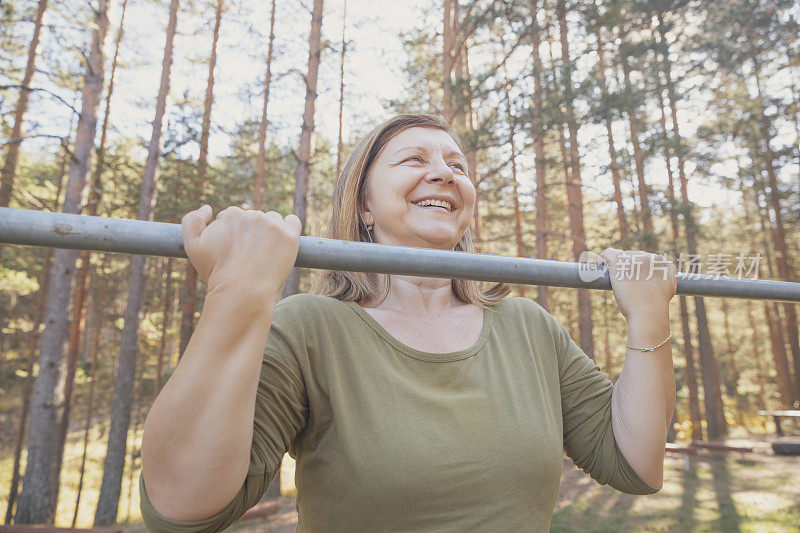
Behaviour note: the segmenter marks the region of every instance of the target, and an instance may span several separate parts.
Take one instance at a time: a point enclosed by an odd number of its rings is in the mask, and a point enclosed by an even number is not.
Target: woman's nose
[[[454,174],[453,170],[443,159],[439,158],[438,160],[434,159],[432,167],[429,173],[428,180],[434,183],[453,184],[454,182]]]

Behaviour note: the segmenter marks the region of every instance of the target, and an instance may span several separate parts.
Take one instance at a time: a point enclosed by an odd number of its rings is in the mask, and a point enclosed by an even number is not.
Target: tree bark
[[[173,298],[173,284],[172,280],[173,264],[173,258],[168,258],[166,262],[166,269],[164,279],[163,315],[161,337],[158,355],[156,365],[156,373],[153,398],[158,396],[162,385],[163,363],[165,356],[166,343],[167,335],[171,314]]]
[[[774,163],[775,155],[771,147],[771,137],[769,119],[766,113],[766,107],[763,96],[759,62],[753,56],[753,67],[756,81],[757,95],[760,109],[759,114],[760,135],[764,153],[764,161],[769,182],[768,204],[771,209],[774,222],[771,233],[774,246],[778,274],[783,280],[794,281],[794,272],[792,260],[786,241],[786,233],[782,215],[779,185]],[[794,387],[793,396],[795,400],[800,399],[800,335],[795,305],[786,302],[783,306],[786,318],[785,328],[787,333],[792,356],[794,375]]]
[[[566,120],[569,136],[569,178],[566,185],[573,255],[576,262],[587,249],[583,215],[583,209],[581,183],[581,165],[578,147],[578,126],[573,106],[573,94],[571,74],[574,64],[570,61],[567,32],[565,0],[559,0],[557,4],[557,15],[559,23],[563,76],[562,80],[566,113]],[[589,291],[585,289],[579,289],[577,293],[579,320],[579,336],[580,346],[587,355],[594,358],[593,325],[591,306],[591,297]]]
[[[26,364],[26,379],[24,388],[20,418],[15,444],[11,484],[4,524],[9,525],[13,517],[14,506],[19,489],[21,453],[25,438],[25,431],[27,424],[34,381],[33,370],[40,336],[39,331],[43,318],[48,289],[50,268],[52,261],[53,248],[47,248],[44,255],[43,265],[38,278],[39,292],[38,290],[36,312],[32,332],[31,345]]]
[[[704,398],[708,438],[713,439],[719,438],[727,433],[727,425],[724,415],[716,360],[714,356],[703,298],[694,297],[699,343],[700,365],[703,378]],[[687,250],[690,255],[697,255],[696,238],[696,224],[693,214],[693,206],[688,197],[688,181],[685,170],[685,155],[677,117],[677,101],[671,73],[671,65],[662,14],[658,13],[658,30],[661,36],[663,66],[673,129],[673,140],[678,163],[681,197],[681,204],[686,232]]]
[[[347,48],[346,33],[347,0],[344,0],[343,4],[342,27],[342,36],[340,62],[340,93],[338,115],[338,135],[337,140],[336,177],[340,176],[342,162],[343,148],[342,128],[343,122],[344,83],[346,48]]]
[[[699,405],[699,400],[693,344],[690,330],[687,299],[683,296],[679,296],[680,317],[685,361],[685,379],[688,391],[688,410],[691,429],[690,439],[695,440],[702,440],[703,434],[701,421],[702,417]],[[678,206],[675,194],[674,176],[672,166],[672,156],[671,143],[666,124],[666,111],[660,74],[658,74],[658,87],[656,91],[660,110],[660,122],[668,182],[667,195],[670,207],[669,211],[672,234],[672,251],[673,257],[677,257],[679,252],[677,244],[680,240],[680,231],[678,217]]]
[[[610,105],[605,68],[605,52],[600,27],[596,30],[598,58],[598,63],[597,67],[600,81],[603,104],[604,121],[608,139],[610,162],[609,166],[612,178],[614,189],[614,199],[616,204],[618,225],[620,233],[620,245],[624,248],[629,248],[632,244],[629,239],[628,230],[622,196],[618,156],[615,146],[612,125],[612,120],[607,106]]]
[[[126,443],[130,420],[133,383],[135,375],[139,320],[144,290],[146,258],[140,254],[132,257],[127,301],[112,402],[108,444],[99,498],[94,521],[96,527],[110,526],[116,521],[126,450]],[[148,153],[144,171],[137,218],[141,220],[151,220],[153,207],[156,200],[155,194],[158,176],[158,167],[162,146],[163,120],[169,91],[174,39],[177,23],[179,0],[171,0],[170,6],[160,84]]]
[[[275,13],[276,1],[272,0],[271,5],[271,12],[269,28],[268,49],[266,64],[266,72],[264,84],[264,99],[261,120],[259,126],[259,150],[257,159],[254,198],[254,209],[259,210],[263,210],[263,193],[265,177],[266,143],[266,133],[268,122],[268,108],[271,80],[271,66],[273,55]]]
[[[76,278],[66,362],[66,370],[64,382],[64,402],[56,461],[56,470],[54,481],[58,480],[60,476],[64,447],[68,431],[76,368],[84,324],[90,267],[90,251],[81,251],[80,256],[80,268]],[[115,42],[115,48],[106,96],[106,104],[101,131],[100,143],[96,151],[95,169],[89,187],[89,195],[84,214],[96,217],[102,194],[101,178],[104,167],[104,156],[116,70],[118,65],[119,51],[124,29],[124,21],[128,0],[124,0],[120,21]]]
[[[310,33],[309,38],[309,54],[306,81],[306,93],[302,127],[298,151],[298,163],[295,174],[294,213],[301,220],[301,228],[305,227],[307,211],[307,199],[311,166],[311,139],[314,129],[315,102],[317,95],[317,82],[321,51],[321,30],[323,14],[323,0],[314,0]],[[300,270],[294,267],[289,275],[283,290],[283,297],[299,293]]]
[[[89,385],[87,396],[86,414],[84,428],[83,445],[83,449],[79,471],[79,479],[76,491],[76,498],[71,528],[75,528],[80,504],[85,474],[85,468],[90,430],[91,430],[92,415],[94,411],[94,405],[96,378],[98,374],[98,354],[100,347],[101,334],[102,330],[101,314],[99,310],[99,300],[97,297],[99,290],[97,286],[98,278],[95,271],[95,277],[92,281],[93,285],[92,303],[95,316],[91,347],[91,361],[88,375]],[[108,256],[106,254],[103,260],[104,269],[108,262]]]
[[[534,89],[533,93],[534,115],[532,123],[532,134],[534,141],[534,149],[536,184],[535,213],[536,239],[536,253],[538,259],[547,259],[547,231],[546,226],[547,218],[546,185],[547,161],[545,157],[543,107],[544,98],[541,81],[542,71],[542,64],[540,50],[542,35],[542,30],[538,22],[538,15],[539,11],[538,0],[531,0],[530,7],[532,31],[533,35],[533,75]],[[548,287],[540,284],[537,288],[537,302],[546,310],[549,304],[548,299],[549,294]]]
[[[764,311],[769,331],[773,357],[781,402],[786,409],[792,408],[795,397],[795,388],[790,369],[786,347],[785,338],[778,305],[776,302],[768,302],[764,301]],[[767,195],[762,182],[754,174],[753,193],[755,206],[762,232],[765,236],[769,234],[774,234],[774,229],[768,215],[768,206],[761,204],[760,194],[765,195],[765,204],[768,200]],[[764,248],[768,278],[774,279],[773,261],[770,243],[767,239]]]
[[[199,202],[203,204],[206,200],[207,188],[208,147],[210,135],[211,115],[213,104],[213,89],[215,81],[214,73],[217,59],[217,47],[223,10],[223,0],[217,0],[215,11],[215,20],[212,37],[212,42],[208,65],[208,72],[204,103],[196,180],[199,185]],[[191,262],[185,262],[186,273],[182,296],[182,324],[180,338],[180,354],[184,352],[193,332],[197,295],[198,274]]]
[[[516,130],[508,86],[510,82],[507,81],[504,85],[504,92],[507,108],[507,115],[510,130],[509,133],[510,158],[512,174],[512,192],[514,208],[514,222],[516,246],[516,252],[518,257],[526,257],[526,253],[523,235],[521,206],[520,206],[517,174],[515,136]],[[518,296],[525,297],[526,291],[526,286],[520,283],[517,287]]]
[[[38,279],[39,290],[37,296],[36,311],[30,348],[26,364],[26,380],[23,393],[23,401],[15,446],[13,471],[5,520],[5,524],[10,524],[13,517],[13,510],[18,492],[21,475],[19,470],[21,457],[21,451],[23,446],[35,376],[33,374],[33,366],[36,360],[38,346],[41,336],[39,332],[44,316],[50,274],[54,248],[46,248],[40,273]],[[63,153],[58,176],[58,181],[54,203],[52,211],[57,212],[61,207],[60,199],[64,181],[67,161],[71,152],[68,148],[68,139],[63,146]],[[73,128],[71,119],[69,139]]]
[[[755,358],[759,388],[758,396],[759,400],[759,409],[763,410],[767,410],[766,393],[765,387],[766,377],[763,368],[763,354],[761,350],[761,341],[759,333],[759,326],[756,324],[752,307],[752,302],[746,299],[745,304],[747,315],[749,328],[751,333],[752,350]]]
[[[63,389],[59,390],[60,370],[68,333],[69,306],[76,261],[79,252],[72,250],[56,249],[50,274],[51,285],[48,295],[39,361],[39,371],[33,392],[27,466],[15,522],[19,524],[36,523],[52,524],[54,519],[58,484],[57,459],[60,423],[65,402]],[[84,78],[81,109],[70,166],[63,212],[75,214],[80,212],[96,129],[97,115],[104,79],[104,47],[108,26],[108,0],[99,0],[92,29],[92,41]]]
[[[634,160],[637,179],[641,218],[644,232],[639,239],[640,244],[645,251],[655,251],[658,245],[657,237],[654,230],[649,202],[648,186],[645,181],[644,170],[644,157],[640,142],[641,121],[636,106],[631,103],[633,96],[633,88],[630,78],[630,67],[627,55],[620,53],[620,58],[627,95],[629,108],[627,113],[631,140],[634,152]]]
[[[730,386],[729,393],[733,399],[737,409],[736,418],[741,425],[743,422],[743,412],[744,406],[742,401],[742,397],[739,392],[738,381],[739,373],[735,359],[735,351],[733,345],[731,333],[730,329],[728,307],[726,299],[721,299],[721,306],[726,344],[726,350],[728,354],[730,369],[729,368],[730,380]]]
[[[443,11],[443,23],[442,86],[443,93],[442,102],[442,113],[445,120],[450,124],[453,119],[453,98],[452,75],[454,64],[454,38],[452,18],[453,12],[453,4],[454,0],[444,0]]]
[[[8,150],[2,171],[0,171],[0,207],[8,207],[12,196],[20,148],[22,140],[22,127],[28,104],[31,89],[30,85],[35,71],[35,66],[43,21],[43,17],[48,5],[48,0],[39,0],[35,17],[34,29],[28,50],[27,62],[17,105],[14,116],[14,123],[10,138],[7,144]]]

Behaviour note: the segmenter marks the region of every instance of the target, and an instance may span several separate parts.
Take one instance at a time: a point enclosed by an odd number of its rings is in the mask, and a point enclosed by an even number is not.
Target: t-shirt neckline
[[[393,336],[358,304],[352,301],[344,302],[349,305],[360,318],[382,338],[401,353],[418,360],[429,362],[453,362],[469,358],[482,349],[488,340],[492,329],[493,313],[491,307],[485,307],[481,332],[479,336],[472,346],[455,352],[439,353],[421,351],[406,345]]]

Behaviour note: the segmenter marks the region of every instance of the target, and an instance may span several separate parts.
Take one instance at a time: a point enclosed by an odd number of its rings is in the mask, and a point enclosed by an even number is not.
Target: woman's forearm
[[[663,463],[667,430],[672,418],[676,395],[672,356],[672,343],[668,342],[659,348],[649,352],[627,349],[623,369],[614,389],[612,400],[612,422],[614,434],[620,449],[631,466],[649,486],[660,487],[663,481]],[[668,308],[645,314],[632,315],[628,317],[628,333],[627,344],[636,347],[652,347],[663,341],[669,333],[670,327]]]
[[[189,520],[205,518],[219,511],[232,500],[241,487],[248,470],[253,428],[255,401],[263,354],[273,315],[274,299],[257,299],[243,290],[209,291],[196,328],[176,369],[150,409],[145,424],[142,446],[143,474],[148,496],[158,512],[172,519]]]

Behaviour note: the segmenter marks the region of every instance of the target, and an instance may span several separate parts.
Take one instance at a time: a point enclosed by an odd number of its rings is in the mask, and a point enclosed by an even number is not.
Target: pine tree
[[[272,73],[271,69],[273,54],[275,15],[276,1],[272,0],[269,28],[268,49],[266,61],[266,72],[264,84],[264,99],[261,119],[259,125],[258,150],[255,184],[253,200],[253,208],[257,210],[263,210],[263,190],[265,178],[266,144],[266,133],[268,122],[268,108]]]
[[[208,168],[208,150],[211,122],[211,115],[214,98],[213,93],[217,55],[217,48],[223,11],[223,0],[217,0],[216,5],[211,49],[208,64],[208,72],[204,103],[204,107],[199,145],[199,151],[196,182],[199,186],[199,202],[205,204],[208,186],[207,178]],[[187,261],[185,279],[181,295],[182,307],[182,317],[180,339],[180,353],[183,354],[194,329],[194,323],[197,294],[198,273],[192,264]]]
[[[94,521],[95,526],[108,526],[116,521],[126,450],[132,399],[132,393],[138,347],[139,314],[141,309],[145,276],[146,258],[136,254],[131,259],[130,275],[122,336],[114,385],[108,443],[99,498]],[[177,23],[179,0],[171,0],[159,91],[143,177],[137,216],[141,220],[150,220],[155,199],[154,194],[158,177],[158,169],[162,146],[163,120],[169,91],[174,39]]]
[[[43,22],[44,14],[48,6],[48,0],[39,0],[35,17],[34,29],[28,50],[28,54],[26,67],[20,90],[20,94],[14,116],[14,123],[10,138],[7,144],[8,150],[3,168],[0,172],[0,207],[8,207],[12,195],[23,132],[22,128],[25,115],[27,111],[28,101],[31,90],[31,83],[34,75],[38,48]]]
[[[298,162],[295,174],[294,214],[298,216],[304,229],[307,215],[307,199],[311,166],[311,139],[315,126],[314,120],[318,73],[320,63],[321,47],[321,30],[323,14],[323,0],[314,0],[312,15],[311,29],[309,37],[309,54],[307,72],[305,79],[306,91],[305,103],[301,133],[297,156]],[[283,297],[298,293],[299,289],[300,273],[299,269],[293,268],[285,284],[283,291]]]
[[[15,521],[20,524],[37,523],[53,524],[58,488],[57,466],[58,462],[59,429],[64,405],[63,389],[58,390],[59,381],[64,378],[62,364],[65,343],[68,333],[68,311],[78,251],[57,249],[53,256],[45,317],[45,329],[42,335],[38,374],[33,391],[27,466]],[[70,167],[63,213],[80,213],[95,135],[98,109],[104,81],[104,48],[108,25],[108,0],[99,0],[94,15],[91,49],[88,57],[84,79],[81,110]]]

